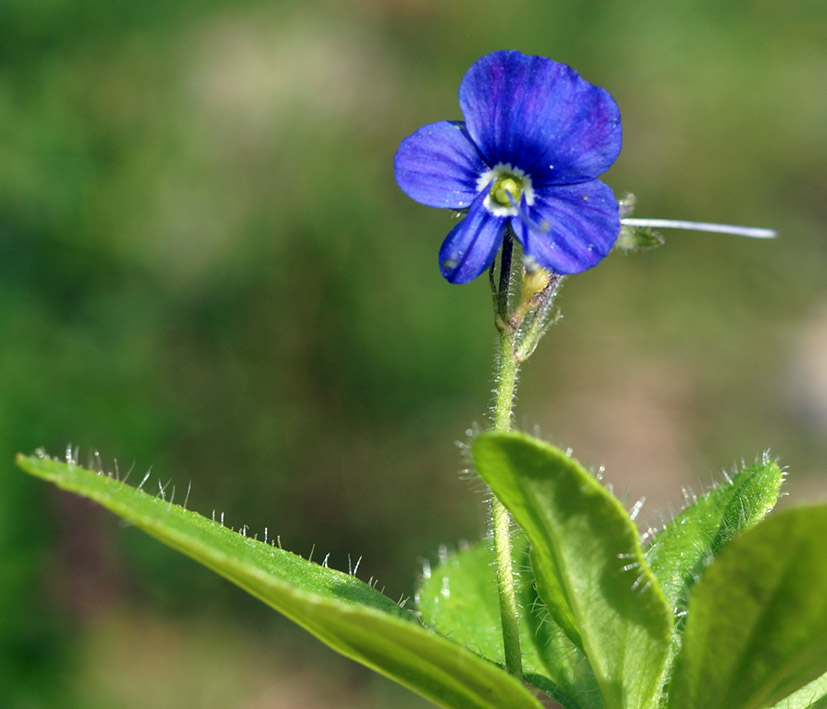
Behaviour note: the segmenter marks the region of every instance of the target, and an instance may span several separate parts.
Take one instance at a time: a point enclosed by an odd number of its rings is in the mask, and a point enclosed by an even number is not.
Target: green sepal
[[[539,593],[553,617],[568,634],[570,622],[578,633],[570,639],[581,647],[592,668],[607,708],[612,709],[643,709],[657,705],[671,638],[672,615],[656,580],[646,564],[637,529],[622,505],[586,470],[562,451],[524,434],[491,432],[480,435],[472,444],[472,456],[478,472],[511,513],[531,542],[531,561]]]
[[[632,193],[627,192],[622,197],[618,199],[618,212],[621,219],[629,217],[633,214],[636,206],[636,196]]]
[[[666,242],[659,232],[649,228],[621,225],[618,236],[613,248],[620,251],[631,252],[638,252],[650,250],[659,247]]]
[[[621,222],[620,231],[612,249],[628,252],[638,252],[652,249],[665,244],[664,240],[660,233],[649,228],[645,227],[628,226]],[[621,220],[631,216],[636,206],[636,198],[632,193],[627,193],[618,200],[618,212]]]
[[[827,544],[827,506],[794,508],[769,518],[731,541],[716,560],[706,568],[690,595],[687,622],[670,692],[670,708],[675,709],[758,709],[775,704],[827,671]]]
[[[336,651],[392,679],[442,707],[453,709],[500,709],[504,707],[542,709],[536,698],[515,678],[461,646],[422,627],[408,611],[352,575],[326,568],[286,551],[245,536],[190,511],[126,485],[109,476],[46,458],[17,456],[18,465],[28,473],[47,480],[64,489],[92,499],[169,546],[208,567],[288,617]]]

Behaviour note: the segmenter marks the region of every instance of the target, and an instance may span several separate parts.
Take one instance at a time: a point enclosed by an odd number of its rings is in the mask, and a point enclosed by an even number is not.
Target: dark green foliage
[[[705,571],[690,596],[688,620],[670,694],[670,707],[677,709],[760,709],[774,704],[827,671],[827,544],[827,506],[797,508],[780,513],[734,539]]]

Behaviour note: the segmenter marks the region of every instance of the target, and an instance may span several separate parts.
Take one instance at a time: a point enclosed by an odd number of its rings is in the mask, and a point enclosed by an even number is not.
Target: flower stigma
[[[511,200],[518,201],[522,193],[521,184],[516,181],[512,176],[503,176],[493,184],[490,194],[493,200],[501,205],[505,206],[510,204]]]
[[[518,214],[521,197],[525,194],[526,202],[530,206],[534,201],[534,191],[530,177],[522,170],[507,163],[500,163],[479,176],[477,182],[477,189],[481,191],[490,185],[489,191],[484,201],[484,207],[492,214],[499,217],[514,216]]]

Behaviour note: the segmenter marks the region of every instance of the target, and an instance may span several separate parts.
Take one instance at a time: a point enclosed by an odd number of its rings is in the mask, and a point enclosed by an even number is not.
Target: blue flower
[[[477,60],[466,73],[459,88],[459,102],[465,121],[443,121],[422,127],[401,143],[394,160],[396,182],[407,195],[424,205],[468,212],[450,232],[440,248],[439,261],[443,276],[453,284],[471,281],[492,266],[508,226],[522,246],[526,266],[536,264],[559,274],[573,274],[593,267],[609,253],[619,233],[618,203],[609,187],[596,178],[609,168],[619,154],[622,142],[619,109],[608,92],[585,81],[572,68],[543,57],[528,56],[516,51],[496,51]]]

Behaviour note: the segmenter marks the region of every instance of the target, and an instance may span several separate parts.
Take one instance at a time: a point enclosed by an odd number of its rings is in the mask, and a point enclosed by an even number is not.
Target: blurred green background
[[[426,703],[331,653],[231,586],[91,506],[25,477],[11,464],[15,451],[80,449],[80,457],[140,480],[151,466],[150,489],[169,480],[191,510],[225,512],[227,524],[281,535],[284,546],[307,556],[313,546],[340,569],[362,556],[359,575],[378,577],[391,596],[411,595],[422,558],[437,559],[439,545],[479,538],[486,524],[481,489],[459,474],[464,462],[455,444],[472,424],[486,425],[494,335],[486,282],[451,287],[438,275],[437,248],[453,222],[448,214],[410,202],[393,184],[392,157],[400,140],[424,123],[460,116],[455,94],[460,78],[477,56],[508,47],[565,61],[616,97],[624,117],[624,152],[605,178],[618,193],[636,192],[639,216],[709,220],[778,228],[774,243],[673,231],[662,248],[636,256],[613,255],[595,270],[569,280],[559,300],[564,316],[524,371],[517,420],[599,467],[630,504],[645,494],[644,526],[681,505],[681,485],[699,491],[726,468],[770,448],[789,468],[792,503],[824,499],[827,414],[827,6],[822,2],[533,0],[453,2],[430,0],[178,0],[3,0],[0,9],[0,422],[0,705],[11,707],[270,707],[425,707]]]

